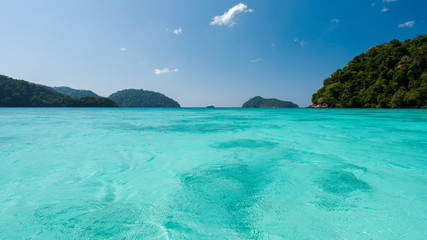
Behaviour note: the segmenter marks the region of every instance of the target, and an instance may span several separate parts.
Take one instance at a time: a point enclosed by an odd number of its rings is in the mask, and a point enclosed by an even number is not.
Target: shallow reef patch
[[[34,220],[38,230],[37,237],[51,239],[67,238],[73,235],[73,238],[96,239],[168,239],[167,233],[164,227],[149,221],[143,217],[143,210],[133,205],[117,204],[107,204],[97,201],[68,200],[53,204],[46,204],[34,210]]]
[[[357,207],[358,199],[367,197],[366,193],[372,192],[372,187],[366,182],[356,177],[354,173],[344,170],[332,170],[319,179],[315,183],[321,191],[316,198],[318,199],[315,204],[319,207],[330,211],[339,210],[348,210],[351,208]],[[358,171],[366,172],[368,169],[354,165],[347,165],[345,169],[352,169]]]
[[[235,140],[222,142],[215,144],[210,145],[211,147],[219,149],[223,149],[242,148],[272,148],[277,147],[278,143],[267,141],[262,140],[244,139],[238,139],[240,140]]]
[[[325,192],[340,196],[347,196],[351,193],[355,191],[367,191],[371,190],[371,186],[368,183],[357,178],[353,173],[345,171],[330,171],[331,172],[317,182],[318,186]]]
[[[169,230],[172,235],[181,239],[196,239],[211,238],[217,234],[220,236],[225,232],[232,238],[238,239],[257,238],[263,234],[259,229],[257,220],[258,216],[257,209],[262,203],[263,196],[262,192],[267,184],[271,183],[271,178],[268,174],[268,167],[260,168],[254,165],[240,164],[219,164],[206,167],[200,167],[179,175],[179,179],[182,188],[177,196],[172,199],[170,207],[166,211],[170,213],[164,225],[173,228]],[[204,227],[190,227],[195,225]],[[190,229],[199,229],[197,232]],[[223,233],[217,232],[219,229]]]

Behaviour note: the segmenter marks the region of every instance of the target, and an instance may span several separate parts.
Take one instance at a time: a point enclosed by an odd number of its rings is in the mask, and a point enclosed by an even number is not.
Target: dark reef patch
[[[17,137],[9,136],[0,136],[0,142],[2,145],[6,145],[13,141],[13,140],[17,139]]]
[[[146,126],[142,125],[142,126],[132,124],[125,123],[116,125],[110,124],[106,124],[100,128],[111,130],[130,131],[148,131],[165,133],[170,132],[193,133],[199,134],[208,133],[214,133],[229,132],[229,131],[233,132],[242,131],[248,128],[248,126],[244,124],[183,124],[174,124],[168,125],[150,126]]]
[[[259,121],[263,122],[264,118],[255,116],[239,115],[226,115],[216,114],[218,115],[213,115],[197,117],[178,119],[180,120],[175,120],[172,122],[181,123],[197,123],[214,122],[219,120],[222,121],[233,122],[242,123],[250,121]]]
[[[172,125],[157,126],[155,127],[151,126],[147,127],[141,127],[140,130],[145,131],[168,132],[172,132],[195,133],[215,133],[219,132],[238,131],[245,130],[246,126],[235,124],[174,124]]]
[[[321,179],[317,182],[318,186],[325,192],[339,196],[347,196],[351,193],[355,191],[367,191],[371,190],[371,186],[368,183],[357,178],[353,173],[345,171],[331,171],[327,176]]]
[[[245,235],[247,239],[255,239],[262,237],[262,233],[258,230],[257,215],[256,209],[262,202],[262,192],[266,186],[271,182],[268,166],[261,167],[244,164],[223,164],[210,166],[206,168],[197,168],[178,176],[182,189],[172,203],[169,210],[171,215],[167,221],[166,226],[181,226],[172,230],[171,237],[174,237],[174,233],[181,236],[183,230],[187,237],[191,239],[195,236],[207,238],[212,238],[216,234],[214,229],[225,229],[221,225],[225,223],[229,226],[225,228],[240,238]],[[188,225],[203,225],[203,231],[199,232],[189,232]],[[234,238],[231,234],[229,238]]]
[[[239,139],[241,140],[236,140],[228,141],[210,145],[211,147],[219,149],[223,149],[242,148],[272,148],[277,147],[278,143],[267,141],[261,140],[243,139]]]
[[[321,190],[316,197],[317,199],[315,203],[317,207],[330,211],[347,211],[358,206],[360,198],[368,197],[367,193],[371,191],[372,187],[366,182],[356,177],[350,170],[364,173],[368,172],[366,168],[350,164],[346,164],[340,169],[345,169],[350,171],[339,171],[337,170],[328,172],[325,176],[317,180],[316,183],[320,190]],[[364,195],[355,195],[356,192],[362,193]]]
[[[366,167],[362,167],[357,165],[351,164],[345,164],[344,166],[343,164],[343,169],[347,169],[358,170],[365,172],[369,171],[368,170]]]
[[[322,117],[324,118],[319,117],[319,118],[314,117],[312,118],[298,118],[293,120],[293,121],[298,122],[315,122],[332,121],[336,121],[336,119],[334,118],[330,118]]]

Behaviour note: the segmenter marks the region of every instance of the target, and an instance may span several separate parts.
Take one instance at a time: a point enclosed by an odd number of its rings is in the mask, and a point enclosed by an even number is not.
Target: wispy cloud
[[[295,37],[294,40],[294,42],[300,45],[300,47],[305,47],[306,43],[304,40],[301,40],[297,37]]]
[[[127,51],[127,49],[123,47],[118,50],[122,51]]]
[[[337,24],[341,21],[340,20],[335,18],[336,19],[333,19],[329,22]]]
[[[399,0],[383,0],[383,2],[397,2]]]
[[[172,70],[169,70],[169,68],[165,68],[163,69],[155,69],[154,72],[157,76],[158,75],[167,73],[178,72],[180,71],[178,70],[180,69],[176,68]]]
[[[414,26],[415,22],[416,21],[408,21],[404,23],[398,25],[399,28],[409,27],[410,28]]]
[[[235,23],[234,19],[236,15],[236,14],[240,13],[253,12],[254,10],[248,8],[248,6],[242,3],[240,3],[231,8],[221,16],[215,16],[210,24],[211,25],[218,25],[220,26],[225,25],[230,27],[234,25]]]
[[[180,35],[182,32],[182,28],[178,28],[178,29],[173,30],[173,33],[176,35]]]
[[[387,12],[389,9],[387,7],[383,7],[381,10],[381,12]]]
[[[250,63],[254,63],[254,64],[259,62],[263,60],[261,58],[257,58],[252,60],[251,59]]]

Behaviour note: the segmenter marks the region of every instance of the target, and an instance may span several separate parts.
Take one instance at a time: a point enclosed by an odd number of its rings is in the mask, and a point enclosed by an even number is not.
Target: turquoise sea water
[[[278,109],[274,110],[218,109],[39,109],[0,109],[0,239],[427,239],[427,110],[396,110]]]

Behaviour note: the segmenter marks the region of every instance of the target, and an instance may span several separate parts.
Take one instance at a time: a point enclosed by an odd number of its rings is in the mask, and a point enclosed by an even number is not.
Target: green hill
[[[172,99],[167,97],[160,93],[151,91],[143,90],[131,89],[122,90],[117,92],[110,95],[109,98],[116,102],[120,107],[163,107],[174,108],[178,108],[181,106],[177,102]]]
[[[83,90],[75,89],[68,87],[62,86],[64,87],[51,87],[56,91],[69,96],[73,98],[90,97],[97,97],[99,96],[95,93],[89,90]]]
[[[56,91],[49,87],[32,83],[22,80],[16,80],[6,76],[0,75],[0,107],[117,107],[117,104],[108,98],[96,97],[72,98]]]
[[[118,107],[118,105],[112,100],[108,98],[95,96],[88,96],[86,97],[76,98],[72,98],[71,104],[66,107]]]
[[[427,106],[427,35],[421,35],[411,40],[407,40],[403,42],[396,40],[374,47],[370,48],[367,52],[355,57],[342,70],[340,69],[333,73],[330,78],[324,79],[324,86],[315,93],[312,98],[313,103],[312,107],[333,107],[356,108],[408,108],[423,107]]]
[[[242,105],[242,108],[298,108],[298,105],[293,103],[289,101],[284,101],[272,98],[270,99],[265,99],[259,96],[257,96],[250,99]]]

